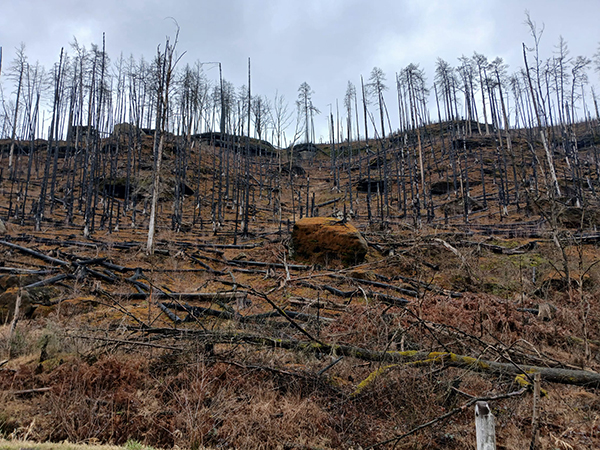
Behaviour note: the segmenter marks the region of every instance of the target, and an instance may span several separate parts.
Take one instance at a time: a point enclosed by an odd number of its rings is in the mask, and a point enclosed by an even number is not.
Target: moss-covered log
[[[404,351],[376,351],[354,346],[339,344],[323,344],[319,343],[275,338],[250,334],[164,329],[146,329],[145,332],[169,335],[173,337],[201,338],[214,343],[245,343],[306,352],[318,354],[332,354],[340,356],[346,356],[369,361],[378,361],[392,363],[411,363],[419,366],[437,364],[442,364],[490,374],[516,376],[522,374],[530,375],[539,372],[544,381],[557,383],[590,387],[600,387],[600,374],[583,370],[577,370],[557,368],[551,368],[528,365],[521,365],[484,360],[448,352]]]

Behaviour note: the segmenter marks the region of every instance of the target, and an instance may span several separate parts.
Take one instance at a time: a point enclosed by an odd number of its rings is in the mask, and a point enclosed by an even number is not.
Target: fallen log
[[[281,317],[280,313],[276,311],[272,311],[265,313],[245,316],[227,311],[201,307],[178,303],[161,303],[160,305],[166,308],[187,312],[190,318],[184,319],[184,322],[192,321],[204,315],[211,316],[227,320],[236,320],[242,323],[262,322],[266,319]],[[290,318],[306,322],[317,321],[331,322],[333,319],[325,317],[319,317],[314,315],[287,310],[283,310]]]
[[[323,202],[316,205],[315,204],[315,208],[319,208],[335,203],[344,199],[346,197],[342,196],[341,197],[335,198],[334,199]]]
[[[141,268],[137,268],[135,272],[131,277],[124,279],[124,280],[133,284],[140,294],[144,294],[147,292],[151,292],[151,287],[139,281],[136,281],[140,278],[143,277],[143,273]]]
[[[529,243],[513,248],[509,248],[482,242],[464,241],[456,244],[456,246],[467,246],[484,248],[491,251],[492,253],[508,255],[514,255],[523,254],[530,251],[534,250],[538,245],[537,241],[533,241]]]
[[[399,306],[403,307],[410,303],[410,301],[406,299],[385,294],[380,293],[375,291],[370,290],[366,293],[375,300],[376,300],[391,306]]]
[[[210,316],[219,318],[225,320],[229,320],[240,319],[242,316],[237,316],[233,313],[223,310],[218,310],[210,308],[206,308],[177,303],[161,303],[164,307],[181,311],[187,312],[188,316],[182,321],[187,322],[192,322],[203,316]],[[245,320],[241,319],[240,321],[242,322]]]
[[[138,269],[136,268],[130,268],[122,266],[117,265],[106,261],[104,261],[99,264],[101,265],[110,270],[111,270],[123,273],[129,271],[134,271]]]
[[[161,310],[164,313],[175,323],[181,323],[182,319],[180,318],[168,308],[165,304],[161,303],[157,303],[158,306]]]
[[[114,249],[127,250],[138,248],[139,248],[143,245],[141,243],[133,242],[124,242],[118,243],[112,243],[111,246]]]
[[[0,267],[0,273],[17,274],[40,275],[47,275],[55,273],[58,269],[39,270],[8,267]]]
[[[230,302],[236,300],[245,300],[248,294],[244,291],[209,292],[191,293],[180,293],[176,292],[170,293],[156,291],[152,293],[114,293],[112,296],[128,300],[144,300],[151,296],[156,299],[162,299],[166,298],[175,299],[179,301],[197,301],[206,302],[221,301]]]
[[[41,287],[52,284],[56,283],[65,279],[70,279],[74,278],[74,276],[69,274],[61,274],[59,275],[36,282],[23,287],[23,289],[29,289]]]
[[[117,278],[110,276],[104,274],[95,270],[91,269],[88,267],[84,266],[84,273],[88,273],[94,277],[96,278],[112,284],[116,282]]]
[[[378,351],[349,345],[320,343],[315,341],[310,342],[287,339],[279,339],[263,336],[250,334],[186,330],[184,333],[172,329],[164,328],[162,329],[145,329],[144,332],[162,334],[166,336],[197,339],[201,338],[214,343],[233,344],[245,343],[306,352],[310,353],[346,356],[368,361],[399,363],[410,363],[414,366],[427,366],[438,364],[466,369],[489,374],[514,376],[521,375],[530,376],[539,372],[543,381],[571,385],[575,385],[596,388],[600,387],[600,373],[581,370],[542,367],[529,365],[516,365],[480,359],[448,352],[406,351]]]
[[[210,257],[196,253],[188,255],[191,259],[197,262],[196,259],[202,259],[207,261],[214,262],[221,264],[226,264],[229,262],[226,260],[224,260]]]
[[[216,254],[222,257],[223,257],[224,253],[223,251],[208,247],[203,247],[199,249],[205,252],[212,253]]]
[[[306,298],[298,296],[290,297],[287,300],[291,305],[303,308],[310,308],[322,310],[345,311],[347,310],[347,306],[344,304],[338,304],[331,301],[319,301],[315,299]]]
[[[229,264],[263,267],[278,268],[300,270],[309,270],[314,267],[309,265],[287,264],[275,263],[256,261],[234,260],[227,260],[223,263]]]
[[[407,289],[397,286],[390,284],[374,281],[352,277],[348,277],[341,275],[337,275],[331,274],[330,277],[341,279],[348,279],[359,284],[368,285],[381,288],[394,290],[408,296],[414,297],[418,297],[417,291]]]
[[[406,283],[408,283],[416,287],[419,287],[428,291],[443,295],[446,295],[452,298],[460,298],[464,295],[462,293],[453,291],[447,290],[435,285],[428,283],[423,282],[419,280],[410,277],[406,277],[399,275],[395,275],[394,277]],[[375,275],[384,281],[390,282],[388,278],[378,274]]]
[[[326,317],[309,314],[287,310],[283,310],[287,316],[293,319],[302,321],[307,322],[315,321],[332,322],[333,319]],[[271,311],[271,312],[253,315],[251,316],[244,316],[246,320],[252,321],[261,320],[268,318],[276,317],[280,317],[280,314],[276,311]]]
[[[329,292],[336,296],[344,298],[348,298],[356,294],[357,290],[347,291],[343,291],[334,287],[327,285],[315,285],[306,281],[299,281],[299,285],[303,286],[308,287],[315,290],[324,290]]]
[[[8,391],[9,394],[16,395],[25,395],[37,393],[44,393],[49,391],[52,389],[49,387],[42,387],[44,388],[39,388],[20,390],[12,391]]]
[[[405,306],[411,302],[406,299],[385,294],[371,290],[367,290],[366,294],[373,299],[389,305],[398,306]],[[343,291],[328,285],[314,285],[305,281],[300,281],[299,284],[317,290],[325,290],[341,298],[350,298],[357,294],[358,290],[348,291]]]
[[[217,271],[211,267],[207,264],[203,262],[197,257],[193,255],[188,255],[189,258],[194,262],[210,273],[214,274],[218,276],[225,274],[223,273],[225,272]]]
[[[75,261],[75,264],[81,266],[94,265],[98,265],[104,263],[107,259],[103,257],[101,258],[94,258],[90,259],[80,260],[79,259]]]
[[[234,249],[251,249],[259,246],[262,244],[239,244],[235,245],[231,244],[197,244],[196,246],[200,248],[207,248],[214,247],[212,248]]]
[[[322,285],[321,288],[335,295],[343,297],[343,298],[347,298],[351,297],[356,294],[356,290],[350,291],[342,291],[338,289],[328,285]]]
[[[55,258],[49,256],[44,254],[25,247],[2,240],[0,240],[0,244],[19,251],[22,253],[27,254],[36,258],[40,259],[49,263],[64,266],[69,266],[70,264],[69,262]]]
[[[184,350],[181,348],[151,343],[147,342],[143,342],[127,340],[107,338],[95,336],[75,335],[69,335],[74,338],[85,339],[95,341],[100,341],[122,345],[128,345],[141,346],[155,348],[166,349],[175,351],[179,351]]]
[[[230,271],[242,273],[256,274],[265,275],[269,275],[269,270],[250,269],[246,269],[238,267],[234,267],[230,269],[232,270]],[[222,275],[226,273],[224,273],[217,273],[217,275]]]
[[[76,241],[68,240],[64,240],[64,241],[56,239],[44,238],[32,236],[18,236],[10,239],[12,240],[24,242],[34,242],[43,244],[47,245],[72,246],[82,246],[90,248],[98,248],[98,244],[80,242]],[[108,244],[104,243],[104,247]]]

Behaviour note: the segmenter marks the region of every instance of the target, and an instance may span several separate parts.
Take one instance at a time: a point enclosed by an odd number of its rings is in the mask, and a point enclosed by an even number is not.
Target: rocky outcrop
[[[363,262],[368,250],[368,244],[357,229],[353,225],[334,218],[326,217],[303,218],[295,223],[292,234],[292,247],[295,255],[317,263],[326,263],[333,260],[338,260],[347,265],[357,264]]]

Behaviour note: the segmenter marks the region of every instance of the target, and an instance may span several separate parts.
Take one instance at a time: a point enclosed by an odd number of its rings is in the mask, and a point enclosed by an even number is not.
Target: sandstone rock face
[[[357,264],[363,262],[368,250],[368,245],[366,241],[355,227],[334,218],[322,217],[300,219],[295,223],[292,234],[292,246],[296,255],[314,262],[323,263],[332,260],[338,259],[347,265]]]

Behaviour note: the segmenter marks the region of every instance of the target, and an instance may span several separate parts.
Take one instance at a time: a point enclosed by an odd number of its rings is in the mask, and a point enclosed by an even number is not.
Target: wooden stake
[[[538,413],[540,396],[541,373],[534,373],[534,387],[533,402],[532,425],[532,438],[530,446],[530,450],[534,450],[539,448],[539,411]]]
[[[475,411],[476,433],[477,450],[496,450],[495,429],[495,419],[491,411],[487,402],[481,401],[476,403]]]

